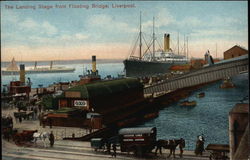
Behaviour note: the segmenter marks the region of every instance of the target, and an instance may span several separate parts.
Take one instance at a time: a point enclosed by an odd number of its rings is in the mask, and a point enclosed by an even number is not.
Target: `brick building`
[[[227,59],[238,57],[243,55],[248,54],[248,50],[247,50],[244,48],[240,46],[236,45],[226,51],[224,53],[224,57],[225,61]]]

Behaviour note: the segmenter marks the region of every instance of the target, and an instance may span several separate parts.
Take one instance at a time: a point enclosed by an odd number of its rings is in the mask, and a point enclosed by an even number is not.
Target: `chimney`
[[[52,69],[53,63],[53,61],[51,61],[50,65],[50,69]]]
[[[168,34],[164,34],[164,51],[166,52],[170,50],[170,35]]]
[[[25,65],[24,64],[20,64],[20,80],[21,84],[25,84]]]
[[[37,69],[37,61],[35,61],[35,64],[34,69]]]
[[[92,56],[92,72],[95,73],[96,71],[96,56]]]

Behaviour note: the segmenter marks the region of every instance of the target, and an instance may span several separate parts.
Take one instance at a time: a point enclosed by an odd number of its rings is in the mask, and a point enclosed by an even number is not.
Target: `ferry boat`
[[[205,93],[203,92],[200,93],[196,96],[199,98],[203,98],[205,95]]]
[[[38,69],[37,64],[37,62],[35,62],[35,64],[34,68],[25,70],[25,74],[30,74],[47,73],[55,73],[70,72],[74,72],[75,70],[75,68],[58,67],[53,67],[53,63],[51,60],[50,67],[39,67]],[[2,70],[1,73],[3,75],[17,75],[21,74],[19,73],[20,71],[18,67],[14,58],[13,58],[11,62],[6,69],[7,70]]]
[[[139,44],[139,57],[133,55],[135,51],[132,51],[132,52],[128,59],[127,59],[123,61],[125,69],[125,76],[128,77],[144,77],[167,73],[169,69],[172,65],[177,65],[186,64],[188,63],[188,59],[186,56],[174,53],[172,49],[170,47],[170,34],[164,34],[164,49],[158,49],[156,52],[155,47],[155,42],[156,40],[154,30],[154,20],[153,23],[153,40],[148,44],[152,44],[152,53],[151,51],[150,46],[146,44],[147,48],[145,52],[143,54],[142,51],[142,40],[145,40],[145,38],[142,38],[141,23],[141,17],[140,20],[140,29],[139,36],[138,40],[140,41]]]
[[[155,118],[159,116],[159,112],[154,112],[146,114],[142,117],[145,119],[151,119]]]
[[[228,78],[226,78],[220,86],[220,88],[224,89],[225,88],[234,88],[235,86],[229,76]]]

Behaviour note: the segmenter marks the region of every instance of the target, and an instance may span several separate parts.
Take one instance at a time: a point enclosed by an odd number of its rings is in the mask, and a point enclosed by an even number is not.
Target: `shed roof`
[[[241,46],[237,45],[236,45],[231,48],[223,52],[225,53],[234,48],[239,48],[248,52],[248,50]]]
[[[124,78],[126,79],[121,79],[105,81],[100,81],[92,83],[85,84],[83,85],[79,85],[69,89],[65,92],[71,92],[71,91],[75,92],[77,91],[81,93],[81,98],[83,98],[87,99],[91,97],[93,97],[111,94],[114,93],[118,93],[127,90],[131,88],[143,88],[143,86],[137,79],[133,78]]]
[[[63,108],[62,108],[52,112],[51,113],[61,114],[65,114],[77,112],[82,111],[80,109],[76,108],[71,108],[65,107]]]
[[[119,134],[121,135],[136,134],[146,134],[155,132],[156,128],[154,127],[140,127],[136,128],[124,128],[119,130]]]

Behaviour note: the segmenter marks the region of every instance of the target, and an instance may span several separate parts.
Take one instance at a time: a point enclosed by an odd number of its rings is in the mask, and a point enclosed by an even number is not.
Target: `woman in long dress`
[[[201,157],[204,150],[204,144],[205,140],[203,136],[197,136],[196,146],[195,151],[195,155],[201,155]]]

